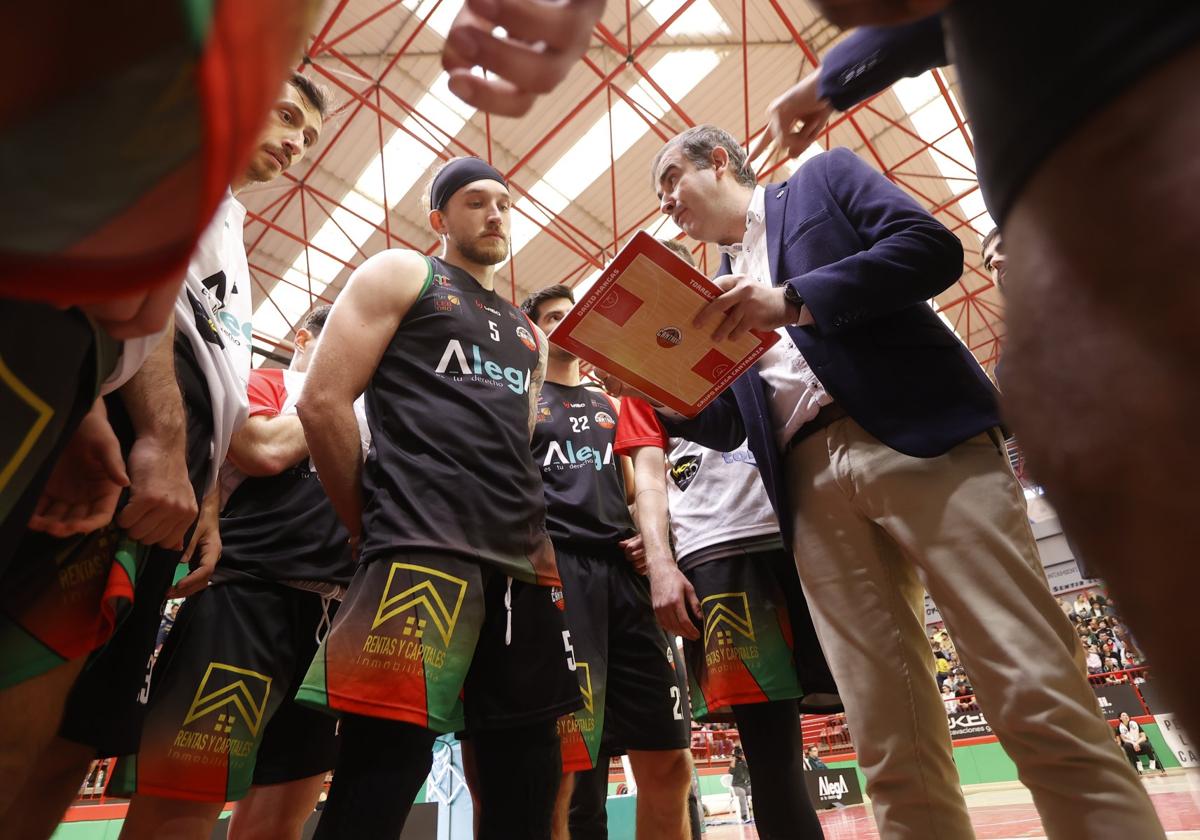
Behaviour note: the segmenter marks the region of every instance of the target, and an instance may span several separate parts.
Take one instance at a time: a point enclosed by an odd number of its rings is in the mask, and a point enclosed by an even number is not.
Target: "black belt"
[[[826,428],[835,422],[850,415],[836,402],[821,407],[815,417],[803,423],[784,447],[782,454],[786,455],[793,449],[809,437],[819,431]]]

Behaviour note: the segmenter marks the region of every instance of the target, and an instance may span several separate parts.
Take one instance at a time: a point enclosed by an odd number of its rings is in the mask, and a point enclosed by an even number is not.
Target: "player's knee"
[[[691,760],[689,750],[670,750],[643,754],[644,758],[639,764],[643,765],[642,778],[637,778],[639,789],[664,795],[675,796],[685,793],[691,781]]]

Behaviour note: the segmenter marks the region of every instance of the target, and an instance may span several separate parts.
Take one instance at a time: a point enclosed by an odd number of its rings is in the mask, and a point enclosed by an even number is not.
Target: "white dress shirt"
[[[816,416],[820,408],[833,402],[785,329],[776,329],[781,339],[761,357],[757,364],[760,375],[771,389],[770,407],[778,447],[782,450],[801,426]],[[775,286],[770,273],[765,226],[765,190],[761,185],[755,187],[747,212],[746,232],[742,243],[719,247],[720,253],[730,256],[732,273],[745,275],[768,287]]]

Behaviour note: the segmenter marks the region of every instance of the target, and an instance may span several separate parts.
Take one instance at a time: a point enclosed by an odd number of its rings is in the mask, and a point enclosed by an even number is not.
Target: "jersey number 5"
[[[578,668],[574,656],[574,650],[570,638],[570,631],[565,629],[562,633],[563,642],[566,653],[569,670],[574,671]]]
[[[498,326],[495,322],[489,320],[489,329],[490,335],[493,341],[499,341],[500,337],[499,333]]]

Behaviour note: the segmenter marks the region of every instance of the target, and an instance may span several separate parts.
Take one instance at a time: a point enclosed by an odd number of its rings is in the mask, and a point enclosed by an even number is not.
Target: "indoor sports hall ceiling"
[[[330,88],[341,110],[314,151],[284,178],[240,193],[248,212],[245,237],[254,284],[255,364],[286,362],[293,328],[315,304],[332,301],[358,263],[387,246],[433,252],[438,243],[425,224],[419,198],[432,164],[451,155],[478,154],[506,173],[518,197],[513,220],[513,256],[499,274],[498,288],[518,301],[530,291],[553,283],[586,284],[632,233],[643,228],[662,237],[680,233],[659,211],[649,178],[649,164],[664,139],[689,126],[707,121],[751,140],[762,131],[767,103],[814,67],[841,35],[802,0],[611,0],[586,55],[561,86],[521,119],[492,118],[465,105],[447,91],[439,57],[443,38],[462,0],[327,0],[309,44],[307,74]],[[937,308],[990,372],[1004,331],[1002,298],[981,266],[979,240],[992,226],[977,189],[970,129],[956,98],[957,81],[951,68],[906,81],[830,122],[819,146],[848,146],[898,184],[962,238],[966,257],[962,279],[934,301]],[[716,250],[685,239],[708,274],[716,267]],[[795,164],[758,167],[763,181],[784,180]]]

